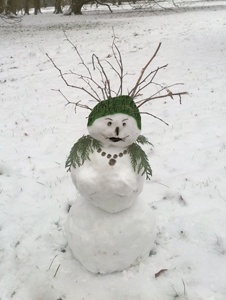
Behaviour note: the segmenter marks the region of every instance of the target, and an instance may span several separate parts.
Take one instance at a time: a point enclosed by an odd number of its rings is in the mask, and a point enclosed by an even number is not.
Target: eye
[[[112,125],[112,122],[108,122],[107,125],[110,126]]]
[[[125,127],[126,125],[126,123],[121,124]]]

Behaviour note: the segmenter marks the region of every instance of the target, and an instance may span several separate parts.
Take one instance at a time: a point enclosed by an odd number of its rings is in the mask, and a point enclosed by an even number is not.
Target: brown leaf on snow
[[[159,277],[161,274],[169,270],[167,269],[161,269],[160,271],[155,274],[155,278]]]
[[[186,203],[183,197],[180,195],[179,197],[179,201],[182,205],[186,205]]]

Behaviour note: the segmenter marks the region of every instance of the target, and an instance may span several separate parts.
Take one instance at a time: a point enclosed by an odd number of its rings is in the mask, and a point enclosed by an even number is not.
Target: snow
[[[88,126],[88,129],[90,136],[99,141],[107,148],[108,147],[113,146],[114,150],[119,152],[117,148],[126,148],[130,145],[135,142],[140,134],[140,129],[138,128],[137,121],[133,117],[126,114],[120,113],[116,113],[118,114],[107,115],[103,117],[99,117],[91,126]],[[110,138],[121,138],[121,140],[115,141]],[[116,133],[116,128],[118,128],[118,133]]]
[[[155,235],[155,217],[148,204],[141,200],[138,200],[138,195],[141,193],[146,175],[142,174],[143,170],[136,172],[138,168],[134,171],[128,151],[128,147],[137,140],[140,132],[138,125],[134,117],[121,113],[115,113],[112,109],[112,98],[105,103],[108,108],[107,112],[99,109],[103,102],[98,103],[93,110],[89,117],[95,119],[92,125],[88,126],[88,130],[90,134],[90,139],[94,138],[101,143],[102,147],[89,152],[89,160],[88,157],[80,167],[75,159],[76,165],[72,165],[71,170],[72,180],[81,196],[75,199],[66,222],[65,229],[66,239],[70,248],[74,255],[82,264],[88,270],[94,273],[106,274],[124,270],[130,267],[138,264],[143,260],[147,258],[154,245]],[[130,98],[123,102],[120,96],[120,102],[114,102],[114,106],[121,105],[124,109],[129,106],[134,113],[137,108]],[[109,163],[113,156],[114,164]],[[79,151],[76,153],[82,157],[82,153]],[[79,140],[75,146],[82,142]],[[128,114],[132,114],[129,110]]]
[[[166,12],[136,11],[110,14],[107,10],[100,13],[86,11],[84,15],[63,17],[49,13],[41,15],[24,17],[21,23],[12,25],[1,22],[1,45],[0,82],[1,87],[0,184],[0,294],[1,300],[10,299],[73,299],[98,300],[102,299],[119,300],[135,299],[148,300],[188,299],[195,300],[225,300],[226,288],[226,264],[225,253],[226,245],[225,220],[226,206],[225,164],[226,150],[225,134],[226,122],[225,95],[226,48],[225,33],[226,27],[225,7],[215,6],[207,9],[203,8]],[[87,99],[80,91],[67,88],[46,55],[47,52],[64,71],[77,68],[78,59],[71,46],[65,39],[63,28],[77,46],[85,61],[90,63],[92,52],[105,59],[111,52],[112,26],[117,37],[117,44],[123,56],[125,70],[134,75],[125,77],[128,88],[132,88],[142,68],[153,54],[158,44],[162,42],[161,48],[151,68],[169,63],[167,69],[158,73],[158,82],[169,84],[183,82],[185,86],[175,86],[174,91],[189,91],[189,96],[183,97],[181,106],[178,100],[157,100],[142,107],[143,111],[148,111],[165,120],[169,126],[147,115],[143,116],[142,134],[148,137],[155,147],[143,147],[149,157],[153,172],[152,180],[145,183],[142,198],[156,212],[157,236],[152,255],[136,267],[109,275],[95,275],[87,271],[74,258],[66,243],[64,227],[69,207],[77,196],[69,174],[65,172],[64,164],[71,147],[86,131],[88,110],[82,109],[75,115],[72,106],[65,106],[66,102],[55,89],[61,89],[72,102]],[[163,269],[168,269],[159,276],[154,275]]]
[[[90,160],[87,159],[81,167],[77,168],[72,167],[71,172],[72,179],[79,193],[84,196],[94,205],[104,210],[112,213],[116,213],[131,206],[136,200],[138,196],[142,191],[146,174],[142,177],[141,173],[134,172],[131,162],[130,156],[128,153],[120,157],[118,157],[114,166],[110,165],[108,159],[96,151],[95,151],[89,155]],[[103,148],[103,152],[107,153],[112,155],[122,153],[125,148],[112,147]]]
[[[90,135],[90,142],[93,138],[100,142],[101,148],[89,150],[89,159],[87,158],[81,166],[75,165],[76,161],[74,157],[71,172],[72,179],[79,193],[84,196],[94,205],[108,212],[116,213],[131,206],[136,200],[139,194],[141,193],[146,175],[142,176],[143,169],[140,173],[135,172],[132,166],[130,154],[128,152],[128,147],[136,141],[140,132],[136,121],[133,117],[120,113],[108,115],[101,117],[104,112],[100,115],[99,103],[94,107],[98,109],[93,116],[94,109],[88,119],[94,118],[96,114],[98,117],[91,126],[87,128]],[[71,151],[75,152],[74,147],[82,143],[80,139],[75,145]],[[110,101],[110,108],[113,106]],[[129,106],[128,101],[125,105]],[[85,136],[86,140],[89,136]],[[136,108],[134,102],[132,102],[135,107]],[[81,156],[83,154],[77,153]]]
[[[116,213],[110,213],[91,204],[86,197],[79,196],[75,201],[69,213],[65,228],[66,235],[69,246],[76,258],[84,265],[86,269],[94,273],[106,274],[124,270],[139,263],[148,257],[150,252],[154,245],[155,235],[155,217],[149,205],[140,199],[128,208]]]

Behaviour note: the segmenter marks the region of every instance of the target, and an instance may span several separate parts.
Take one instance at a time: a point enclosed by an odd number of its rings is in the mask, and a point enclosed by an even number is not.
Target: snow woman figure
[[[72,180],[81,195],[73,205],[70,211],[66,226],[66,233],[69,246],[77,259],[90,271],[96,273],[108,273],[123,270],[138,263],[143,259],[147,257],[154,244],[155,232],[155,219],[149,206],[138,197],[142,190],[145,178],[150,178],[152,172],[146,154],[138,144],[149,143],[145,137],[140,135],[141,129],[141,119],[139,111],[131,96],[119,96],[98,103],[91,112],[88,119],[88,130],[90,135],[81,137],[73,147],[67,160],[66,165],[71,171]]]
[[[61,77],[68,86],[81,90],[98,102],[94,109],[78,102],[74,103],[64,99],[78,107],[87,108],[92,111],[89,115],[87,124],[89,135],[82,136],[73,146],[65,165],[71,173],[72,180],[80,194],[71,207],[65,227],[66,236],[69,247],[77,259],[90,272],[103,274],[121,271],[137,264],[149,256],[150,252],[154,245],[155,235],[155,218],[149,205],[142,199],[141,194],[145,178],[150,179],[152,172],[148,159],[140,144],[150,144],[146,138],[141,135],[141,117],[142,113],[158,118],[148,112],[140,112],[139,108],[147,102],[159,98],[172,97],[177,94],[181,101],[181,96],[187,92],[175,93],[171,92],[168,86],[164,86],[153,81],[159,71],[167,66],[158,67],[143,77],[147,68],[155,57],[160,48],[161,42],[152,57],[142,69],[139,77],[134,87],[125,96],[123,89],[124,71],[121,54],[115,43],[115,37],[112,46],[112,56],[117,67],[111,61],[105,61],[115,73],[119,80],[119,88],[113,90],[103,64],[95,54],[92,55],[92,61],[93,71],[99,72],[100,84],[92,72],[84,62],[76,46],[70,41],[65,33],[66,38],[74,47],[87,74],[83,75],[72,72],[68,75],[73,75],[86,86],[72,85],[65,79],[68,74],[61,71],[49,56],[48,57],[59,72]],[[155,91],[152,95],[141,100],[136,100],[146,88],[153,84]]]

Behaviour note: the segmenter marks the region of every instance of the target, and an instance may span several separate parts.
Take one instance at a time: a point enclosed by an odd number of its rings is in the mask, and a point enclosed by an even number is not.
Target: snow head
[[[95,139],[101,142],[105,146],[126,147],[134,143],[140,134],[141,130],[141,119],[139,111],[131,97],[127,96],[120,96],[118,97],[112,98],[101,102],[96,105],[89,116],[88,125],[88,130],[90,135]]]

